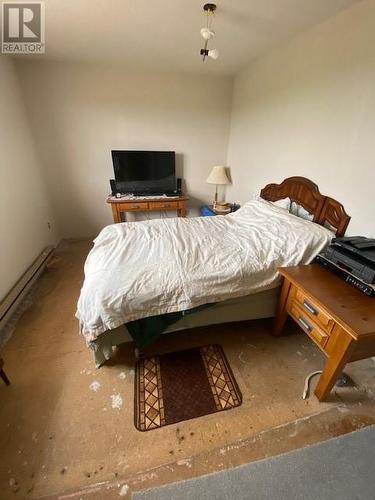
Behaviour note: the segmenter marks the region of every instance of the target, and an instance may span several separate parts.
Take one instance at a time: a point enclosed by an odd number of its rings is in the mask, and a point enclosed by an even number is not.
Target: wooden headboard
[[[335,230],[337,236],[343,236],[351,219],[346,212],[342,204],[332,198],[325,196],[321,194],[317,185],[308,179],[303,177],[291,177],[286,179],[280,184],[269,184],[262,189],[260,195],[264,199],[270,201],[276,201],[288,197],[293,201],[300,205],[311,214],[314,216],[313,221],[321,225]]]

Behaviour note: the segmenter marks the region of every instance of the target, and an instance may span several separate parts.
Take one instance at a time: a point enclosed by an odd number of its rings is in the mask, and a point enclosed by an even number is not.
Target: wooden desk
[[[187,203],[189,198],[185,196],[160,198],[150,198],[132,199],[118,198],[110,196],[106,201],[111,205],[112,209],[113,219],[116,224],[121,222],[121,212],[133,212],[154,211],[175,210],[178,217],[186,217],[187,213]]]
[[[317,264],[283,268],[278,269],[284,280],[274,324],[274,336],[280,335],[289,314],[302,329],[315,343],[327,358],[326,363],[315,390],[315,394],[320,401],[325,399],[343,370],[346,363],[370,357],[375,355],[375,298],[366,296],[327,270]]]

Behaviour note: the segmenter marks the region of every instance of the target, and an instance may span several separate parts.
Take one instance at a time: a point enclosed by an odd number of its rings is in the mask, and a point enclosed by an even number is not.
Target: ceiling
[[[200,29],[206,23],[202,8],[205,1],[196,0],[45,0],[46,10],[46,54],[38,57],[49,60],[98,62],[182,71],[234,75],[252,59],[329,17],[359,0],[217,0],[218,9],[214,21],[213,27],[217,36],[211,46],[219,49],[220,57],[217,61],[207,60],[204,64],[198,55],[202,44]]]

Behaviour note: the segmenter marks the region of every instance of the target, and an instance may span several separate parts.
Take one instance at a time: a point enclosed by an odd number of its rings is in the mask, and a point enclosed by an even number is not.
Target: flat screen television
[[[170,194],[176,191],[175,157],[175,152],[163,151],[112,151],[112,156],[115,178],[117,184],[117,188],[123,193],[129,193],[141,195],[154,194]]]

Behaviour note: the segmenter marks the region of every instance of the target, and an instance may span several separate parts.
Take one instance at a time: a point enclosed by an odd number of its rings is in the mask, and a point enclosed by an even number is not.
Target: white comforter
[[[211,303],[254,293],[277,286],[279,282],[277,267],[309,263],[320,250],[330,242],[333,234],[323,227],[290,214],[285,210],[261,199],[249,202],[234,214],[212,217],[160,219],[147,221],[117,224],[105,227],[98,236],[85,264],[85,279],[78,303],[77,317],[87,342],[95,340],[99,335],[107,330],[116,328],[124,323],[153,315],[185,310],[207,303]]]

